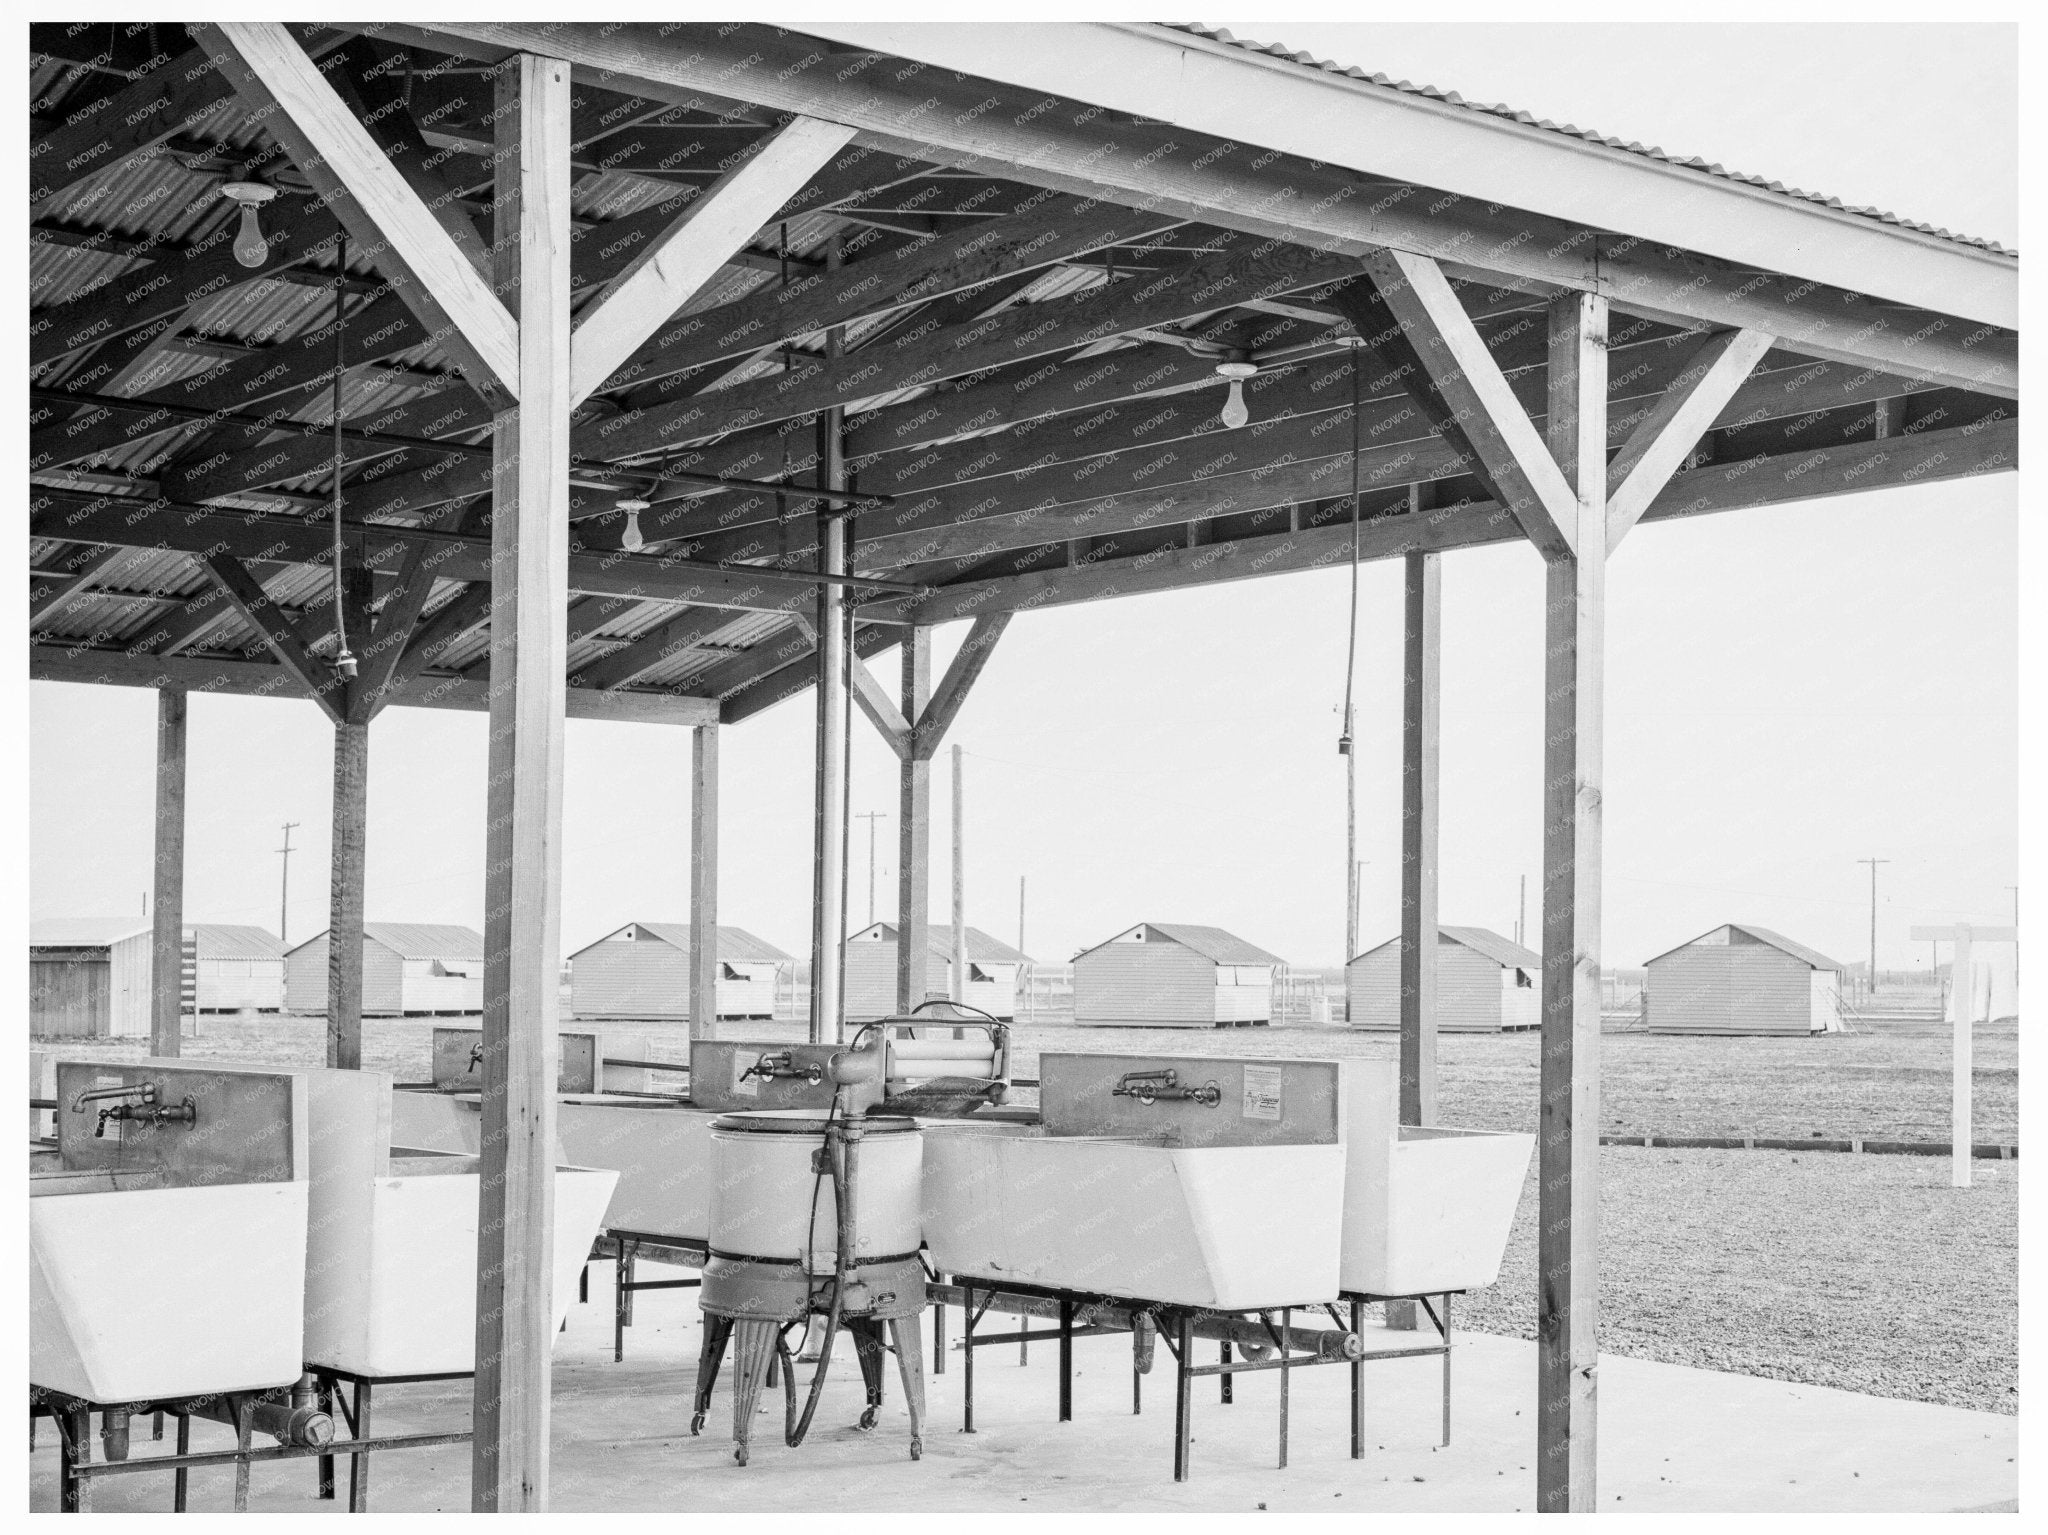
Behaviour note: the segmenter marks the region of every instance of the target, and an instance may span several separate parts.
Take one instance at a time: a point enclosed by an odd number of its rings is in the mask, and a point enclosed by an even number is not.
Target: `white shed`
[[[484,940],[475,930],[459,925],[399,923],[366,923],[363,957],[362,1010],[365,1015],[464,1014],[482,1011]],[[291,949],[286,956],[287,1007],[294,1013],[325,1014],[328,989],[328,932],[324,932]]]
[[[898,933],[896,925],[878,922],[850,936],[845,947],[845,1015],[850,1022],[866,1022],[896,1014]],[[1028,956],[979,929],[966,928],[969,973],[964,1002],[1002,1020],[1014,1019],[1020,968],[1031,963]],[[952,926],[935,924],[927,929],[928,951],[927,998],[949,997],[949,968],[952,962]]]
[[[1494,1032],[1534,1029],[1540,1027],[1541,956],[1488,929],[1444,925],[1438,929],[1436,1028],[1444,1032]],[[1349,1021],[1353,1027],[1397,1031],[1400,1025],[1400,944],[1398,936],[1355,957],[1346,967],[1346,991]]]
[[[1143,923],[1077,955],[1073,965],[1075,1022],[1082,1026],[1170,1027],[1205,1028],[1270,1024],[1275,972],[1285,964],[1278,957],[1219,928],[1180,924]]]
[[[206,923],[188,925],[185,932],[195,963],[195,1001],[198,1012],[279,1011],[284,1007],[285,950],[274,936],[260,926]]]
[[[1648,961],[1645,994],[1647,1028],[1651,1033],[1804,1035],[1840,1031],[1843,1027],[1840,1006],[1841,965],[1823,954],[1760,926],[1727,924]]]
[[[150,986],[153,931],[148,922],[130,918],[58,918],[32,921],[30,935],[30,1033],[37,1038],[147,1037],[150,1032]]]
[[[580,1019],[687,1020],[689,1013],[691,930],[687,923],[630,923],[570,956],[571,1016]],[[795,958],[743,928],[722,925],[717,928],[718,972],[714,1010],[719,1018],[771,1019],[774,1015],[778,983],[795,968]]]

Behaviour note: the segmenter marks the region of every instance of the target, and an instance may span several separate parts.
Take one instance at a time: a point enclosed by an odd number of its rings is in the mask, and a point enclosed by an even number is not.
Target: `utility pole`
[[[1345,759],[1347,818],[1347,890],[1345,944],[1343,962],[1346,966],[1357,954],[1359,940],[1359,916],[1361,885],[1359,860],[1357,856],[1356,791],[1356,755],[1354,750],[1352,709],[1347,696],[1339,749]]]
[[[963,751],[956,743],[952,748],[952,863],[953,999],[963,1003],[966,999],[970,976],[964,910],[964,824]]]
[[[288,882],[289,858],[291,852],[290,833],[301,823],[283,823],[284,846],[277,851],[282,855],[279,940],[280,947],[287,947]]]
[[[1516,943],[1526,947],[1525,931],[1526,917],[1526,872],[1519,877],[1518,912],[1516,927]]]
[[[1870,942],[1869,953],[1868,995],[1875,996],[1877,989],[1876,933],[1877,929],[1877,867],[1892,860],[1886,859],[1870,858],[1856,861],[1870,865],[1871,874]]]
[[[1017,948],[1020,954],[1024,953],[1025,925],[1026,876],[1019,875],[1019,895]],[[1032,993],[1033,979],[1029,964],[1020,962],[1019,973],[1025,988],[1027,1016]]]
[[[854,818],[869,821],[868,896],[868,925],[872,926],[875,921],[876,854],[876,821],[887,818],[884,812],[863,812]]]

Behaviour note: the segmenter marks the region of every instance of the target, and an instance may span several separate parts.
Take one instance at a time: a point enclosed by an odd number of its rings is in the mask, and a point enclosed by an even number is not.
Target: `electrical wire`
[[[346,233],[339,236],[337,248],[335,315],[335,346],[332,391],[333,468],[332,473],[332,528],[333,544],[332,587],[337,646],[333,668],[344,678],[354,677],[357,663],[349,650],[345,610],[343,566],[344,550],[342,483],[344,452],[343,427],[343,382],[346,359],[345,336],[348,246]]]

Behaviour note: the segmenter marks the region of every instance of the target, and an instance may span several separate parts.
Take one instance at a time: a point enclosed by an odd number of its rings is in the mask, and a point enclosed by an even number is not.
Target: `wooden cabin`
[[[1759,926],[1726,924],[1648,961],[1645,991],[1646,1028],[1653,1033],[1745,1035],[1805,1035],[1838,1032],[1843,1028],[1840,1000],[1842,966],[1820,952]]]
[[[366,923],[364,930],[362,1009],[365,1016],[388,1016],[480,1013],[482,1009],[484,940],[475,930],[459,925],[403,923]],[[286,995],[290,1012],[325,1014],[328,994],[328,932],[323,932],[290,950],[286,956]]]
[[[1440,926],[1436,963],[1436,1028],[1441,1032],[1495,1032],[1540,1028],[1541,956],[1487,928]],[[1346,996],[1350,1026],[1374,1030],[1398,1030],[1400,1023],[1400,943],[1398,935],[1352,959],[1346,966]]]
[[[1195,1028],[1268,1025],[1272,1018],[1275,973],[1285,961],[1219,928],[1180,924],[1143,923],[1077,955],[1073,965],[1075,1022],[1083,1026],[1170,1027]]]
[[[572,954],[570,960],[571,1016],[578,1019],[687,1020],[689,1016],[691,933],[688,923],[630,923]],[[743,928],[722,925],[717,928],[718,973],[715,1009],[718,1018],[773,1019],[779,985],[793,974],[795,958]]]
[[[845,953],[845,1016],[851,1022],[865,1022],[896,1014],[898,929],[892,924],[878,922],[848,937]],[[1014,1019],[1018,984],[1023,967],[1031,963],[1030,957],[975,927],[966,928],[969,971],[963,1002],[1006,1021]],[[950,997],[953,932],[950,926],[933,925],[926,930],[930,958],[927,973],[927,997]]]

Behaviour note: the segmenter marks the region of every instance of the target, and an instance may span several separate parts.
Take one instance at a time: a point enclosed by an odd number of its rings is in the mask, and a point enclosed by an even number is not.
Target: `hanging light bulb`
[[[628,552],[638,552],[645,547],[645,539],[639,527],[638,518],[640,513],[650,509],[651,502],[635,497],[625,497],[614,502],[617,509],[626,513],[626,524],[621,536],[621,547]]]
[[[268,258],[268,245],[260,226],[258,210],[277,196],[277,189],[264,183],[252,180],[232,180],[222,184],[219,189],[221,195],[239,205],[241,212],[240,227],[232,248],[237,261],[246,268],[261,268]]]
[[[1244,359],[1233,359],[1216,364],[1216,374],[1230,381],[1228,395],[1220,416],[1221,423],[1228,429],[1242,428],[1249,422],[1249,412],[1243,396],[1243,381],[1255,376],[1258,371],[1256,364]]]

